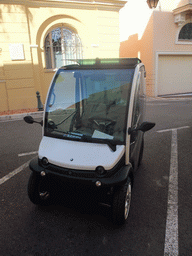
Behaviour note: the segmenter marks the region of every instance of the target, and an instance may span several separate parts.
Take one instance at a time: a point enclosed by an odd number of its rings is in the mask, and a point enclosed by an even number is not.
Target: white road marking
[[[36,151],[32,152],[22,153],[18,154],[18,157],[26,156],[34,154],[37,154],[38,152],[39,151]]]
[[[175,256],[179,255],[178,238],[178,160],[177,139],[177,129],[172,129],[172,133],[171,152],[170,166],[169,181],[168,198],[167,211],[166,228],[165,239],[164,252],[164,256]]]
[[[183,129],[190,128],[190,126],[185,126],[176,128],[168,129],[167,129],[156,131],[160,133],[172,131],[171,150],[170,168],[169,179],[168,198],[167,209],[166,230],[165,235],[164,256],[177,256],[179,255],[178,234],[178,159],[177,138],[177,130]]]
[[[8,180],[20,172],[27,167],[28,167],[30,161],[29,161],[25,163],[24,164],[8,174],[2,178],[0,180],[0,185],[1,185]]]
[[[0,123],[8,122],[21,121],[20,119],[10,120],[12,119],[8,120],[0,120]]]
[[[177,138],[177,130],[183,129],[190,128],[190,126],[184,126],[182,127],[175,128],[169,129],[167,129],[156,131],[160,133],[172,131],[171,152],[170,166],[169,181],[168,195],[167,212],[166,226],[165,239],[164,252],[164,256],[177,256],[179,255],[178,234],[178,159]]]
[[[166,105],[166,106],[171,104],[169,103],[158,103],[154,102],[156,103],[147,103],[147,107],[148,106],[154,105],[152,106],[156,105],[154,106],[160,106],[158,105],[162,106]]]
[[[165,132],[172,131],[176,129],[176,130],[181,129],[191,128],[189,127],[191,126],[185,126],[181,127],[169,129],[167,129],[156,131],[159,133]]]

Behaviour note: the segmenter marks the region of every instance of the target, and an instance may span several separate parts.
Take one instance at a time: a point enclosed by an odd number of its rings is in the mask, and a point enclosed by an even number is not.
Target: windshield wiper
[[[80,140],[86,142],[94,142],[103,144],[107,144],[114,153],[116,151],[116,147],[117,143],[116,142],[109,139],[106,139],[94,138],[90,135],[80,134],[82,133],[76,132],[67,132],[58,130],[56,125],[51,126],[53,127],[49,127],[50,131],[48,132],[52,132],[54,131],[62,134],[62,137],[67,139],[71,139]]]
[[[48,123],[48,129],[51,129],[51,131],[54,131],[59,128],[57,127],[63,123],[74,114],[77,112],[75,111],[72,113],[66,118],[59,123],[57,124],[56,125],[54,121],[48,121],[47,125]]]
[[[103,140],[101,138],[101,141],[107,142],[106,143],[112,150],[114,153],[116,150],[116,146],[117,144],[113,141],[105,139]]]
[[[63,123],[74,114],[78,111],[76,110],[72,113],[66,118],[59,123],[54,125],[56,126],[56,127],[62,124]]]
[[[117,143],[113,141],[108,139],[104,139],[94,138],[92,136],[84,135],[83,134],[82,139],[83,141],[88,142],[95,142],[103,144],[107,144],[114,153],[116,151],[116,147]]]

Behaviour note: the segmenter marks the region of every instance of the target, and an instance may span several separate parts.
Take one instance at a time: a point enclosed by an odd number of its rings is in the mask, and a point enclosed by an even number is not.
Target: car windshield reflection
[[[133,78],[134,69],[110,69],[88,70],[61,70],[56,75],[50,90],[46,107],[45,130],[45,136],[67,139],[93,142],[97,140],[108,142],[111,141],[111,145],[119,144],[123,144],[125,140],[125,130],[127,119],[127,115],[131,86]]]

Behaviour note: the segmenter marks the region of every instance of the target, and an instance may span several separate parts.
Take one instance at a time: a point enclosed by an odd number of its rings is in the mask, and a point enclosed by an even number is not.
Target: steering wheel
[[[116,123],[117,122],[113,120],[108,118],[96,117],[92,117],[88,119],[91,123],[96,124],[99,129],[103,132],[107,131],[109,127],[110,126],[114,126]]]

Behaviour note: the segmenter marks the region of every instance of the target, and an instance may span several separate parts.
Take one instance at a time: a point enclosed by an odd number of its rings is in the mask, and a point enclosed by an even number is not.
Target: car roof
[[[137,58],[111,58],[101,59],[97,58],[95,59],[87,59],[73,60],[69,60],[71,63],[72,64],[61,67],[61,69],[69,70],[78,69],[127,69],[134,68],[139,64],[141,63],[141,60]]]

